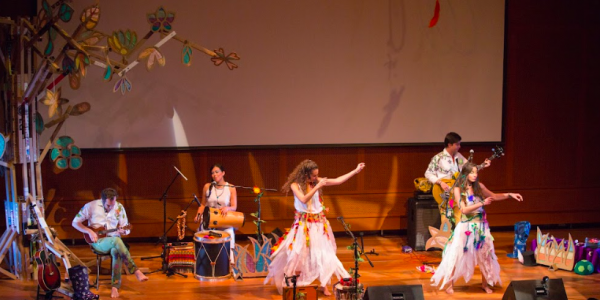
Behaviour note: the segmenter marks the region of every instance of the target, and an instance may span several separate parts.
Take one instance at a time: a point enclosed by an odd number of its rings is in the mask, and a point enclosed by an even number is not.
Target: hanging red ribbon
[[[435,4],[434,14],[431,20],[430,21],[429,28],[430,28],[434,27],[437,23],[439,19],[440,6],[439,1],[440,0],[436,0],[436,6]]]

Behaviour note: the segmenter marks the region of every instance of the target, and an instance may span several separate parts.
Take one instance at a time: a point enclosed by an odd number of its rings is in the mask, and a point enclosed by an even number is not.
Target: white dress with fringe
[[[294,205],[296,209],[295,220],[289,232],[285,234],[277,245],[273,247],[274,251],[271,256],[272,261],[269,265],[269,272],[264,282],[265,285],[272,279],[280,294],[286,284],[284,276],[291,276],[299,273],[297,280],[297,286],[308,286],[318,279],[321,287],[330,282],[331,276],[336,275],[338,279],[351,277],[336,255],[337,246],[328,220],[326,219],[318,190],[309,201],[305,204],[294,196]],[[289,286],[293,286],[290,281]]]
[[[444,248],[442,261],[431,280],[433,286],[440,286],[440,291],[447,284],[451,282],[454,283],[458,278],[463,277],[466,283],[472,278],[476,266],[478,265],[487,283],[492,287],[496,284],[501,285],[500,272],[500,268],[496,254],[494,249],[493,238],[490,232],[484,208],[480,208],[470,214],[461,216],[461,222],[457,224],[455,229]],[[462,195],[468,207],[482,200],[478,197]],[[460,203],[464,205],[464,200]]]

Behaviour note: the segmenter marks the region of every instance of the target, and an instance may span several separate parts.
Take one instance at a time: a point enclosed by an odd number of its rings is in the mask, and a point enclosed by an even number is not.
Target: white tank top
[[[218,208],[230,206],[230,200],[231,196],[230,187],[226,186],[218,188],[215,186],[211,186],[209,191],[207,191],[207,196],[210,191],[210,196],[207,197],[207,206],[213,208]],[[225,183],[225,185],[229,185],[229,183]]]
[[[310,200],[305,203],[301,203],[303,202],[294,195],[294,205],[296,210],[300,212],[312,213],[313,214],[320,213],[323,209],[322,203],[320,202],[319,197],[319,191],[317,190],[313,195],[313,196]],[[303,191],[299,191],[302,192],[303,194]]]

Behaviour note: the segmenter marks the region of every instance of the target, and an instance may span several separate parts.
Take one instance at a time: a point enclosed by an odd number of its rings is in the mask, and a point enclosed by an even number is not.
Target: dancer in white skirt
[[[462,213],[461,219],[445,246],[443,253],[443,259],[431,280],[434,286],[440,285],[440,289],[449,284],[446,290],[448,294],[453,294],[453,283],[462,276],[467,283],[474,274],[475,266],[479,265],[482,276],[482,289],[487,293],[493,292],[490,287],[501,283],[500,276],[500,267],[494,249],[493,238],[490,232],[484,208],[485,205],[489,205],[496,201],[512,198],[518,201],[523,201],[523,197],[516,193],[495,194],[478,181],[478,166],[472,163],[466,163],[462,170],[456,186],[453,191],[454,199],[458,199],[459,206]]]
[[[264,282],[266,284],[272,279],[280,294],[285,284],[285,276],[297,275],[297,286],[305,286],[311,284],[318,279],[325,295],[332,295],[327,287],[332,276],[336,275],[338,279],[351,277],[335,254],[337,247],[329,222],[325,216],[325,208],[322,197],[321,188],[325,186],[339,185],[358,173],[366,166],[362,162],[352,171],[334,179],[323,178],[319,177],[319,170],[317,164],[310,160],[303,160],[289,176],[287,182],[282,186],[282,191],[287,192],[292,191],[294,196],[295,220],[290,229],[273,249],[272,260],[269,266],[269,272]]]

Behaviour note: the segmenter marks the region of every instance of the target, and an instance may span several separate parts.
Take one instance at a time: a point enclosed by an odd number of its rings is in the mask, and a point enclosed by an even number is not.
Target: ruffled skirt
[[[323,214],[296,213],[296,219],[291,228],[274,248],[275,250],[271,256],[272,261],[269,265],[269,272],[264,282],[266,285],[271,279],[281,294],[283,289],[286,284],[284,276],[298,275],[296,286],[308,286],[318,279],[322,287],[330,282],[331,276],[336,275],[338,279],[351,277],[336,255],[337,246],[329,223]],[[289,286],[293,286],[290,280]]]
[[[432,285],[436,286],[440,285],[440,289],[450,282],[454,283],[458,278],[463,277],[466,283],[470,280],[474,274],[475,266],[479,265],[480,270],[487,283],[491,286],[497,284],[501,285],[500,272],[500,268],[494,248],[492,236],[487,222],[475,219],[467,222],[460,222],[456,227],[451,237],[445,247],[443,254],[442,262],[431,279]]]

